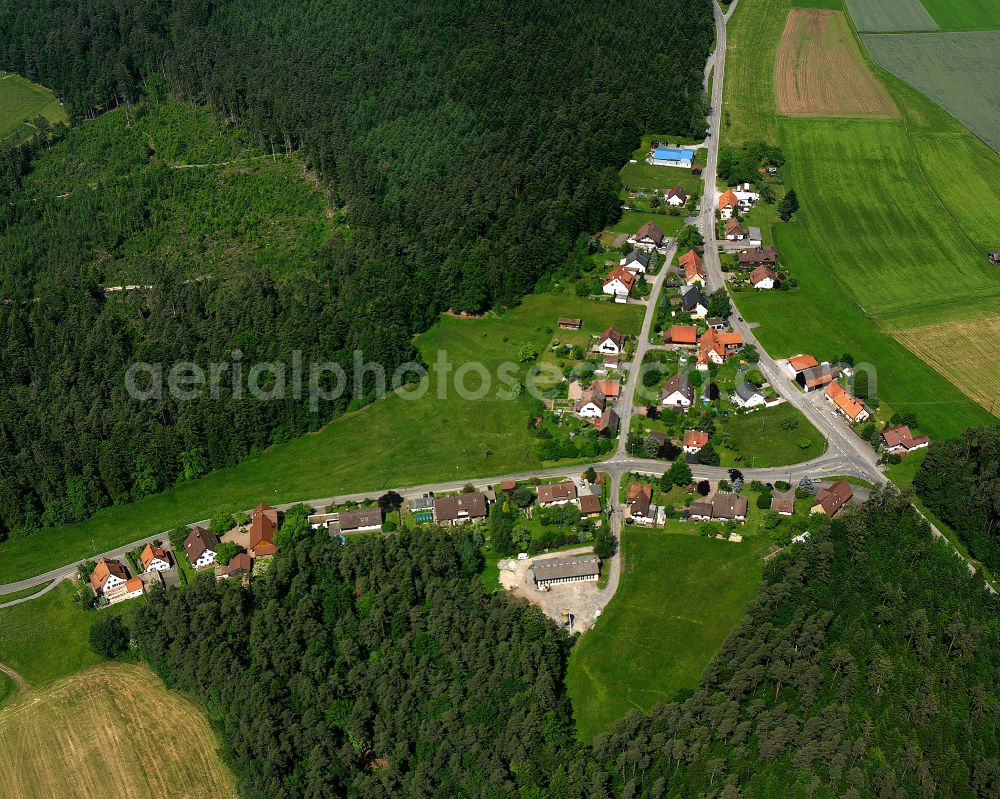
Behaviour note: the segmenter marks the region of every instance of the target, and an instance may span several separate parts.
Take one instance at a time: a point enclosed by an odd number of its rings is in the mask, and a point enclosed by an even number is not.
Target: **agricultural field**
[[[778,113],[796,116],[854,117],[890,118],[898,115],[898,111],[884,88],[869,71],[843,12],[793,8],[789,14],[776,57],[775,72],[776,105]]]
[[[393,393],[366,408],[343,416],[317,432],[274,447],[236,467],[222,470],[132,504],[105,508],[83,523],[42,530],[26,538],[0,542],[0,584],[20,579],[190,521],[206,518],[220,507],[250,508],[263,499],[275,503],[367,490],[377,493],[387,488],[468,477],[494,475],[540,467],[526,423],[529,406],[526,394],[517,400],[503,400],[492,394],[480,400],[461,400],[451,388],[439,399],[436,386],[417,399],[406,400]],[[558,295],[528,296],[522,305],[499,316],[465,319],[447,316],[415,341],[429,365],[445,350],[454,368],[470,361],[482,363],[494,376],[501,362],[517,363],[521,343],[529,343],[541,354],[552,339],[560,316],[583,317],[587,331],[598,332],[613,324],[628,335],[639,333],[644,308]],[[466,386],[475,390],[479,379],[471,373]]]
[[[943,30],[981,30],[1000,29],[1000,4],[993,0],[922,0],[922,4]]]
[[[104,664],[17,697],[0,708],[0,781],[5,799],[95,799],[112,796],[124,799],[145,799],[152,796],[214,799],[236,796],[234,779],[217,753],[218,742],[201,709],[178,693],[166,690],[161,681],[145,668],[120,664]]]
[[[15,74],[0,71],[0,143],[30,138],[38,130],[32,122],[40,116],[52,123],[67,122],[68,118],[62,106],[52,92]]]
[[[864,35],[863,42],[874,60],[887,71],[916,88],[951,114],[996,151],[1000,150],[1000,31],[981,31],[902,35]]]
[[[862,32],[873,31],[881,32],[900,31],[935,31],[939,28],[920,0],[845,0],[857,30]],[[942,0],[946,3],[950,3],[954,0]]]
[[[756,592],[762,571],[761,557],[770,544],[753,536],[738,544],[697,536],[694,524],[673,523],[688,532],[669,532],[662,529],[626,528],[622,537],[624,572],[616,595],[596,624],[576,643],[569,664],[567,682],[575,713],[579,738],[588,743],[632,709],[648,711],[655,704],[672,700],[681,689],[695,689],[702,672],[742,616],[745,608]]]
[[[1000,395],[1000,308],[995,312],[969,318],[961,318],[895,329],[892,335],[929,365],[962,389],[974,400],[988,410],[1000,412],[997,402]]]

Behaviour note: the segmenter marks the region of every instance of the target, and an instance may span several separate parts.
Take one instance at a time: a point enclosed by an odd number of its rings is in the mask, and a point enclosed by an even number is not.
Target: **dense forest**
[[[465,530],[350,540],[346,547],[306,532],[278,554],[268,575],[246,588],[202,578],[183,591],[156,595],[131,616],[132,639],[168,684],[194,692],[216,725],[244,797],[405,796],[574,798],[639,797],[798,798],[997,797],[1000,788],[997,602],[930,531],[903,495],[877,492],[865,506],[839,520],[819,522],[811,539],[769,562],[756,600],[695,688],[645,714],[634,712],[590,746],[575,742],[563,676],[573,640],[525,602],[485,592],[478,577],[480,537]]]
[[[961,437],[943,442],[933,442],[914,480],[914,486],[919,497],[931,511],[957,532],[974,558],[981,560],[996,574],[1000,569],[1000,427],[969,429]]]
[[[346,0],[331,3],[185,0],[142,0],[134,3],[13,0],[0,7],[0,66],[53,87],[79,128],[1,154],[0,183],[8,202],[0,212],[2,312],[0,327],[10,341],[0,401],[0,536],[76,519],[98,506],[127,500],[237,460],[253,449],[332,419],[344,406],[255,408],[229,402],[132,406],[120,396],[125,365],[161,354],[186,360],[236,347],[249,357],[286,358],[291,350],[322,351],[332,360],[356,348],[391,369],[413,357],[410,339],[448,309],[476,312],[517,302],[544,276],[563,268],[579,238],[600,229],[619,213],[617,172],[645,130],[690,135],[703,129],[702,69],[714,35],[709,0],[503,2]],[[297,154],[322,187],[336,230],[318,247],[315,227],[302,234],[268,226],[268,188],[212,199],[206,176],[167,174],[182,161],[218,162],[225,150],[198,139],[203,127],[158,150],[133,133],[164,99],[161,94],[208,107],[246,150],[281,159]],[[143,296],[107,298],[97,283],[124,283],[134,277],[157,285]],[[269,238],[286,249],[219,245],[255,222],[255,241]],[[228,274],[228,280],[187,282],[208,272]],[[38,172],[65,177],[61,182],[33,179]],[[241,214],[222,212],[230,197]]]

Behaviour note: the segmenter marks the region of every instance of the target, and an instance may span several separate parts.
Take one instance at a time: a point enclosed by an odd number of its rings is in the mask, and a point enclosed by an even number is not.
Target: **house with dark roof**
[[[694,388],[687,376],[679,373],[668,378],[660,392],[660,401],[663,406],[678,409],[686,409],[691,407],[695,398]]]
[[[663,247],[665,242],[665,238],[660,228],[653,221],[648,221],[640,227],[638,231],[628,238],[628,243],[638,249],[649,251]]]
[[[230,559],[229,563],[221,568],[219,573],[219,577],[226,579],[234,578],[241,579],[251,574],[253,562],[249,554],[245,552],[241,552]]]
[[[218,538],[208,530],[200,526],[194,526],[184,541],[183,547],[190,563],[194,569],[201,569],[213,565],[219,544]]]
[[[772,245],[752,248],[737,254],[738,265],[743,268],[749,268],[761,265],[772,267],[776,265],[777,259],[777,255],[776,248]]]
[[[796,380],[803,388],[807,393],[812,391],[824,389],[827,385],[837,379],[840,375],[840,368],[824,362],[819,365],[805,369],[796,376]]]
[[[602,354],[609,355],[620,355],[624,348],[626,338],[625,335],[612,326],[603,331],[598,338],[595,349]]]
[[[575,484],[569,480],[563,482],[539,485],[536,492],[538,504],[543,507],[567,504],[573,502],[577,499],[577,489]]]
[[[652,486],[647,483],[630,483],[627,492],[628,512],[631,524],[650,526],[655,523],[656,515],[656,507],[652,505]]]
[[[585,418],[597,419],[601,417],[605,410],[607,405],[607,399],[598,385],[593,385],[582,392],[580,399],[575,403],[575,412],[578,417]]]
[[[704,318],[707,314],[708,309],[707,306],[708,301],[701,289],[697,284],[680,288],[681,296],[680,307],[684,312],[688,313],[695,318]]]
[[[608,436],[616,436],[620,422],[619,416],[614,409],[606,407],[595,423],[595,427],[598,433]]]
[[[249,531],[249,539],[248,548],[254,558],[268,557],[274,555],[277,549],[274,539],[274,535],[279,525],[279,515],[276,509],[265,503],[261,503],[251,512],[251,523]]]
[[[633,249],[629,254],[621,258],[619,265],[623,267],[634,274],[646,274],[649,264],[649,254],[643,250]]]
[[[339,511],[337,522],[341,532],[363,532],[380,530],[383,523],[384,515],[380,507],[372,508],[356,508]]]
[[[688,195],[681,186],[674,186],[666,191],[664,196],[666,204],[674,208],[678,208],[683,206],[687,203]]]
[[[837,481],[830,486],[822,489],[817,493],[813,504],[810,510],[810,514],[822,514],[832,517],[846,504],[853,498],[853,487],[845,481]]]
[[[455,526],[486,518],[488,510],[486,496],[480,493],[475,492],[456,495],[440,496],[435,498],[434,509],[434,520],[439,524],[447,526]]]
[[[734,392],[731,399],[734,404],[741,408],[750,408],[762,406],[766,404],[766,397],[758,387],[744,380],[738,379]]]
[[[746,238],[746,232],[742,225],[736,218],[728,220],[725,226],[725,238],[729,241],[740,241]]]
[[[732,521],[745,522],[748,506],[747,498],[736,494],[728,494],[718,493],[709,500],[700,500],[692,502],[688,508],[688,516],[692,519],[702,521],[714,520],[719,521]]]
[[[593,517],[599,515],[602,511],[600,495],[591,493],[582,493],[579,497],[579,506],[582,515],[586,517]]]
[[[558,325],[560,329],[573,330],[581,330],[583,322],[581,318],[560,318],[558,321]]]
[[[786,498],[772,497],[771,505],[771,509],[783,516],[791,516],[794,512],[794,500],[791,498]]]
[[[533,562],[532,569],[535,584],[537,588],[544,589],[554,585],[587,581],[594,582],[598,580],[600,571],[600,559],[595,555],[583,555],[574,557],[552,558],[539,559]]]

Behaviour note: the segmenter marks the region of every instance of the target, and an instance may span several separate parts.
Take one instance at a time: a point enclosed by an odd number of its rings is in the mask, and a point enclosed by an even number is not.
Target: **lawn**
[[[123,613],[130,603],[125,602],[103,611],[86,611],[73,601],[73,586],[67,581],[38,599],[0,610],[0,661],[17,671],[32,685],[39,686],[72,674],[102,661],[91,649],[88,640],[89,629],[101,613]],[[129,602],[145,601],[138,598]]]
[[[323,430],[274,447],[253,459],[132,504],[104,509],[83,523],[40,531],[29,537],[0,543],[0,584],[24,578],[90,555],[209,516],[220,507],[250,508],[263,500],[275,503],[370,490],[375,493],[387,488],[508,473],[540,467],[527,426],[527,394],[516,400],[504,400],[492,395],[480,400],[460,399],[451,388],[441,400],[435,387],[418,400],[405,400],[395,394],[329,424]],[[440,350],[446,351],[453,366],[478,360],[494,374],[502,362],[517,362],[521,343],[530,343],[541,353],[554,335],[559,316],[582,317],[586,331],[596,333],[613,324],[628,335],[639,333],[644,308],[559,295],[535,295],[504,315],[465,320],[447,316],[416,341],[428,363],[434,363]],[[474,374],[466,382],[470,390],[477,386]]]
[[[981,30],[1000,29],[1000,4],[995,0],[922,0],[923,5],[941,28],[947,30]]]
[[[885,32],[894,31],[934,31],[939,28],[920,0],[846,0],[852,19],[857,30]],[[947,3],[962,2],[962,0],[943,0]]]
[[[1000,153],[1000,121],[997,114],[1000,107],[1000,31],[979,31],[975,32],[944,32],[929,34],[885,35],[865,35],[863,39],[868,51],[878,64],[897,77],[912,85],[949,112],[996,151]]]
[[[211,799],[237,796],[233,776],[218,755],[218,741],[201,710],[183,695],[169,690],[146,668],[120,664],[105,664],[19,697],[0,710],[0,781],[5,799],[96,799],[110,795],[123,799],[143,799],[154,796]]]
[[[37,585],[18,591],[8,593],[0,594],[0,604],[2,604],[25,597],[33,595],[43,590],[50,583],[45,583],[43,584]]]
[[[761,556],[770,543],[752,537],[739,544],[686,534],[628,527],[622,536],[624,570],[617,593],[599,620],[577,643],[570,659],[567,681],[580,739],[589,742],[632,709],[648,711],[657,703],[671,700],[679,690],[695,688],[703,670],[740,619],[758,587],[762,568]]]
[[[15,74],[0,71],[0,142],[13,138],[15,133],[22,138],[28,138],[37,131],[32,122],[40,115],[53,123],[66,122],[68,118],[62,106],[50,90],[26,80]]]
[[[660,214],[649,212],[626,211],[619,222],[607,229],[614,233],[626,233],[631,234],[637,232],[642,225],[650,221],[657,225],[665,236],[671,237],[676,236],[685,221],[683,215],[674,216],[664,213]]]
[[[759,410],[749,414],[734,414],[717,422],[717,430],[734,443],[733,449],[719,448],[723,466],[737,466],[743,468],[760,468],[795,464],[821,456],[827,447],[823,436],[805,417],[802,413],[788,403],[784,403],[773,408]],[[804,442],[808,442],[808,447],[799,446]]]
[[[790,5],[788,0],[756,0],[750,3],[741,0],[727,25],[727,48],[723,90],[723,117],[721,121],[721,135],[723,144],[738,145],[745,141],[763,140],[773,144],[777,143],[778,135],[775,111],[774,68],[778,46]]]

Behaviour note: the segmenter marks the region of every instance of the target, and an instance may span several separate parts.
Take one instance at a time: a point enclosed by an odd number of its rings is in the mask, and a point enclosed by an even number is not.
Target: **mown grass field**
[[[826,451],[826,441],[821,433],[806,419],[802,413],[788,403],[784,403],[773,408],[759,410],[750,414],[733,415],[719,422],[719,428],[728,436],[732,436],[736,444],[735,450],[721,449],[722,466],[737,466],[741,468],[760,468],[795,464],[818,457]],[[793,420],[797,425],[792,429],[786,429],[783,424]],[[804,448],[799,446],[800,441],[809,441],[808,446]]]
[[[1000,31],[980,31],[975,32],[892,35],[865,35],[863,39],[867,49],[877,63],[891,73],[919,90],[950,113],[971,131],[979,136],[996,151],[1000,151]]]
[[[704,669],[739,620],[758,587],[762,570],[761,557],[770,543],[751,537],[738,544],[696,536],[694,524],[687,533],[627,527],[622,537],[624,572],[616,595],[594,627],[579,640],[571,655],[567,680],[580,739],[588,743],[632,709],[647,711],[657,703],[671,700],[680,689],[694,689]]]
[[[898,111],[882,85],[874,77],[869,70],[843,12],[824,10],[791,8],[774,63],[776,103],[778,113],[796,116],[855,117],[890,118],[898,116]]]
[[[1000,4],[993,0],[922,0],[922,4],[943,30],[981,30],[1000,29]]]
[[[44,584],[31,587],[18,591],[0,594],[0,605],[35,594],[43,590],[49,583]]]
[[[847,352],[877,367],[880,398],[896,409],[916,411],[926,432],[933,437],[953,436],[969,425],[988,423],[992,417],[890,335],[891,331],[915,325],[913,316],[969,317],[1000,293],[1000,275],[986,263],[983,246],[990,231],[989,215],[997,202],[997,187],[990,182],[994,170],[1000,168],[994,154],[939,108],[899,80],[879,74],[903,115],[899,120],[827,120],[784,117],[774,122],[787,159],[786,184],[795,188],[802,206],[793,223],[775,225],[775,240],[781,257],[800,281],[794,292],[740,293],[735,298],[746,318],[762,323],[756,334],[771,354],[779,357],[805,351],[827,359]],[[770,0],[751,0],[741,10],[756,17],[772,14],[774,21],[754,20],[758,30],[777,39],[787,6]],[[766,51],[768,42],[756,41],[754,47]],[[931,177],[947,173],[951,178],[942,182]],[[999,342],[991,362],[1000,361]]]
[[[64,583],[38,599],[0,610],[0,661],[18,672],[33,686],[40,686],[75,673],[100,662],[101,658],[91,650],[88,640],[89,630],[98,617],[98,611],[85,611],[73,601],[71,584]],[[99,612],[116,614],[126,612],[127,602]]]
[[[31,122],[39,116],[44,117],[52,123],[67,122],[68,118],[62,106],[52,92],[15,74],[0,71],[0,143],[16,138],[25,139],[31,137],[37,130]]]
[[[236,467],[219,471],[133,504],[104,509],[83,523],[40,531],[28,538],[0,543],[0,584],[24,578],[90,555],[209,516],[221,507],[251,508],[261,500],[277,503],[369,490],[376,495],[386,488],[507,473],[540,467],[529,432],[527,394],[515,401],[499,399],[494,393],[481,400],[462,400],[451,387],[441,399],[435,385],[420,399],[407,401],[393,394],[360,411],[343,416],[318,432],[275,447]],[[535,295],[504,315],[473,319],[446,317],[416,341],[428,364],[436,362],[439,350],[447,353],[454,370],[465,362],[479,361],[495,376],[501,362],[517,362],[521,343],[531,343],[540,354],[551,340],[560,316],[583,317],[586,332],[596,334],[613,323],[626,334],[638,334],[644,308],[582,299],[566,295]],[[479,385],[474,373],[465,384],[471,391]]]
[[[920,0],[845,0],[857,30],[886,32],[891,31],[937,31],[938,26]],[[953,0],[944,0],[949,3]]]
[[[187,799],[218,799],[236,796],[234,779],[217,753],[218,742],[200,708],[179,694],[166,690],[160,680],[143,667],[106,663],[18,697],[0,709],[0,781],[5,799],[95,799],[112,796],[124,799],[146,799],[150,797],[183,797]]]

